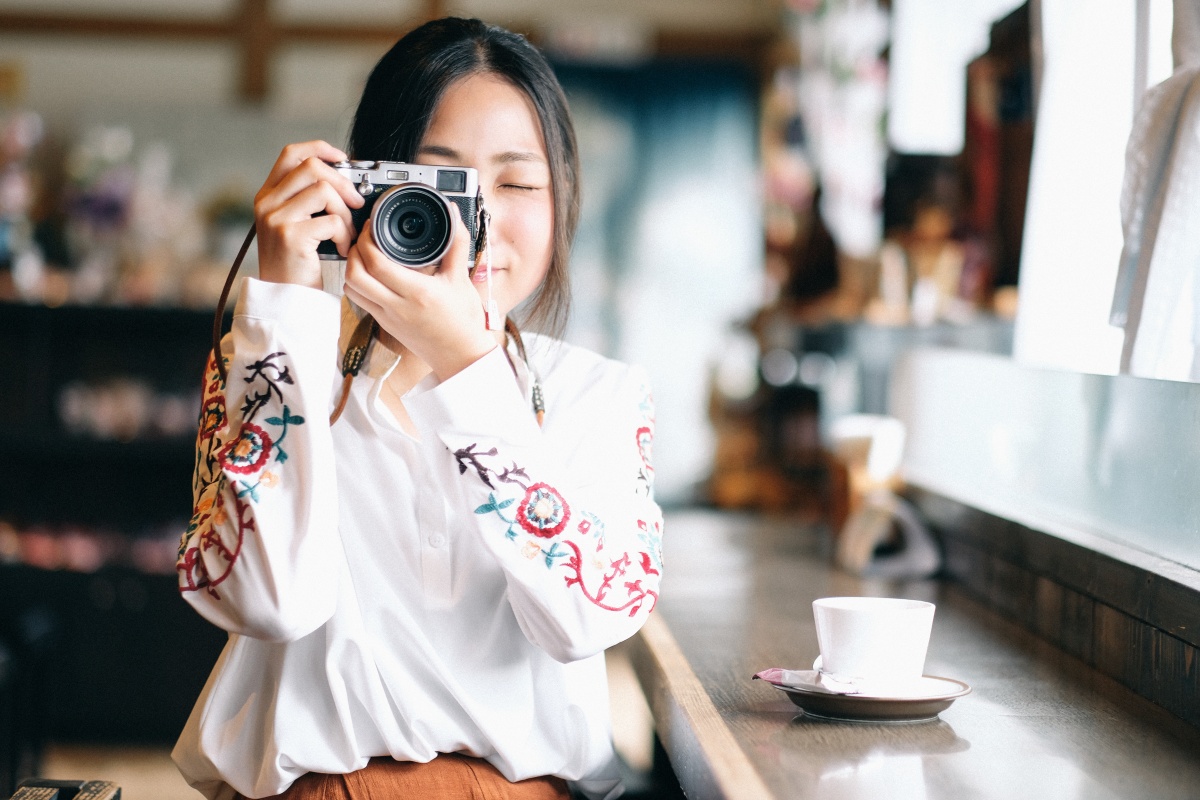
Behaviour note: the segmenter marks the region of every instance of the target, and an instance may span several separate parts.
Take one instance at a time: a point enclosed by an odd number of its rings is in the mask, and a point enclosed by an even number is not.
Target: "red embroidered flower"
[[[209,399],[203,407],[200,428],[200,440],[209,440],[213,435],[226,427],[227,415],[223,396],[218,395]]]
[[[268,434],[260,427],[252,423],[243,423],[239,436],[225,447],[221,454],[221,459],[227,469],[240,474],[252,474],[258,471],[266,462],[271,452],[272,442]]]
[[[640,427],[637,431],[637,445],[640,456],[646,468],[653,471],[652,460],[652,451],[653,433],[650,427]]]
[[[545,538],[553,538],[564,529],[570,517],[570,508],[559,492],[545,483],[536,483],[528,489],[517,510],[517,520],[521,527],[533,535]]]

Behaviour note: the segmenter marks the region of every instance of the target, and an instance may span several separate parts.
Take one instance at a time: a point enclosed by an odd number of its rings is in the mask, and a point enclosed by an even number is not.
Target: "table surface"
[[[1037,798],[1104,800],[1108,798],[1200,798],[1200,731],[986,609],[952,586],[933,581],[901,583],[858,579],[829,567],[827,542],[819,530],[796,521],[688,510],[668,515],[662,599],[645,630],[628,645],[661,737],[688,797],[920,800],[979,798]],[[879,595],[925,599],[938,604],[925,673],[962,680],[974,689],[933,721],[895,724],[833,722],[807,717],[780,691],[750,676],[766,667],[809,668],[818,651],[810,601],[832,595]]]

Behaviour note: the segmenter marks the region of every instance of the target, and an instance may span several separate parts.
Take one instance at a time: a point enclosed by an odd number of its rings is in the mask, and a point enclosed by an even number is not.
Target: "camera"
[[[355,229],[360,233],[365,223],[370,222],[375,243],[391,260],[408,267],[419,268],[439,262],[448,250],[453,238],[453,223],[451,215],[456,207],[467,228],[469,240],[468,264],[474,264],[479,228],[480,197],[477,170],[461,167],[417,165],[397,162],[356,160],[331,164],[337,171],[351,179],[366,202],[361,209],[350,209]],[[324,240],[317,248],[321,260],[341,260],[333,240]]]

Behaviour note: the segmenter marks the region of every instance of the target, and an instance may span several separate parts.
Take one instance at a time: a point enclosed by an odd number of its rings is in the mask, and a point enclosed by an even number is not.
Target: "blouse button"
[[[429,545],[435,548],[440,548],[446,544],[446,537],[440,533],[435,533],[428,537],[428,541]]]

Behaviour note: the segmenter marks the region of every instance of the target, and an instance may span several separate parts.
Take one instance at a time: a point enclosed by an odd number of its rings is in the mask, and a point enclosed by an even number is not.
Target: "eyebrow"
[[[545,159],[535,153],[528,151],[507,151],[492,157],[494,162],[504,164],[528,162],[546,164]],[[439,145],[425,145],[420,148],[418,154],[445,158],[452,161],[462,161],[461,155],[454,149]]]

